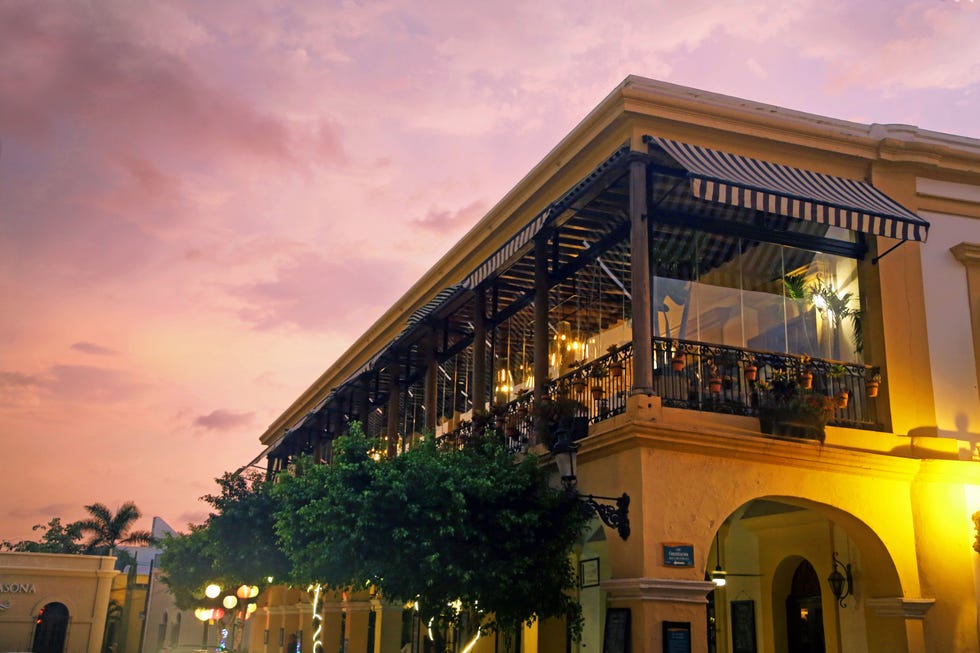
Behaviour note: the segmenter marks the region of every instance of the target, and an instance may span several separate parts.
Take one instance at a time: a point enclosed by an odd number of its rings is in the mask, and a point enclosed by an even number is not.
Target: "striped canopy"
[[[665,153],[689,174],[693,195],[699,199],[737,206],[901,240],[926,241],[929,224],[873,186],[865,182],[800,169],[648,135],[645,140]]]

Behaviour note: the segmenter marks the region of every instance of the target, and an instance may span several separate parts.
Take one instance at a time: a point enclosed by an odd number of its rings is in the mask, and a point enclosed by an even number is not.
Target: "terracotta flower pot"
[[[758,369],[756,365],[751,364],[744,367],[744,374],[745,380],[749,382],[753,382],[757,380]]]
[[[620,378],[623,374],[624,367],[622,363],[613,363],[609,368],[610,375],[614,378]]]
[[[593,399],[598,400],[604,398],[605,392],[603,388],[599,386],[593,386],[591,389],[591,394]]]
[[[801,388],[807,390],[812,389],[813,376],[812,372],[807,370],[800,373],[798,378],[798,382]]]
[[[573,390],[576,394],[580,394],[584,393],[586,386],[585,382],[580,380],[575,380],[577,381],[573,381],[571,385]]]
[[[872,398],[877,397],[880,383],[879,381],[870,381],[866,381],[866,392],[867,396]]]
[[[849,401],[849,396],[850,392],[847,390],[843,390],[837,394],[837,402],[838,408],[844,409],[848,407]]]
[[[722,386],[722,379],[719,375],[718,377],[710,377],[709,382],[709,388],[710,392],[716,394],[721,392]]]
[[[685,366],[685,358],[681,355],[677,355],[673,357],[671,365],[674,372],[679,372],[683,370]]]

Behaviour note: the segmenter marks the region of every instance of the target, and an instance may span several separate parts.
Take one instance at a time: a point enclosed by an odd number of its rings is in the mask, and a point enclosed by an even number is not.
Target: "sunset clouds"
[[[159,515],[177,527],[203,513],[196,498],[212,490],[213,478],[248,461],[260,451],[257,437],[275,417],[628,73],[845,119],[912,124],[979,137],[980,3],[946,1],[654,2],[407,2],[121,1],[38,2],[11,0],[0,5],[0,435],[6,467],[19,471],[0,508],[0,540],[30,536],[30,526],[56,516],[79,518],[83,503],[135,501],[147,516]]]

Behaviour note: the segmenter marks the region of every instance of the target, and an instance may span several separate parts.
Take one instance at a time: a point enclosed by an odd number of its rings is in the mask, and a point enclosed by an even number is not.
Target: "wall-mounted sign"
[[[32,594],[35,593],[35,587],[33,583],[0,583],[0,593],[28,593]]]
[[[669,622],[665,621],[663,624],[663,638],[662,643],[664,653],[691,653],[691,629],[690,622]]]
[[[691,544],[675,543],[663,543],[663,562],[664,566],[673,567],[694,567],[694,546]]]

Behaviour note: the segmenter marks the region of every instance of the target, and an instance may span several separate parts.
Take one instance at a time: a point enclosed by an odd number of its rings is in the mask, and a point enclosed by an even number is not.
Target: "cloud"
[[[114,356],[118,354],[117,351],[94,343],[83,341],[82,341],[71,344],[70,349],[84,353],[101,356]]]
[[[194,424],[208,430],[217,431],[222,431],[231,430],[251,423],[254,416],[253,412],[238,413],[222,409],[217,409],[206,415],[199,416],[194,420]]]
[[[458,231],[463,228],[468,228],[475,224],[485,211],[485,202],[477,200],[455,211],[444,209],[430,209],[424,217],[412,220],[411,223],[426,230],[441,233]]]
[[[43,523],[47,523],[52,518],[62,516],[68,511],[77,512],[80,506],[66,503],[52,503],[34,507],[19,505],[8,510],[5,514],[9,517],[19,519],[30,519],[43,520]]]
[[[327,258],[319,253],[307,251],[293,257],[276,269],[272,279],[244,284],[229,288],[229,292],[245,302],[238,315],[246,322],[261,330],[293,326],[302,329],[324,329],[344,331],[354,326],[363,326],[365,317],[376,318],[404,288],[401,281],[402,265],[395,256],[389,259],[379,259],[367,256],[364,252],[348,248],[347,254],[350,258]]]
[[[72,365],[58,364],[37,375],[14,371],[0,371],[0,388],[4,404],[29,404],[49,400],[60,400],[74,402],[94,402],[115,403],[129,399],[145,390],[146,384],[135,381],[129,373],[119,370],[83,365]]]

